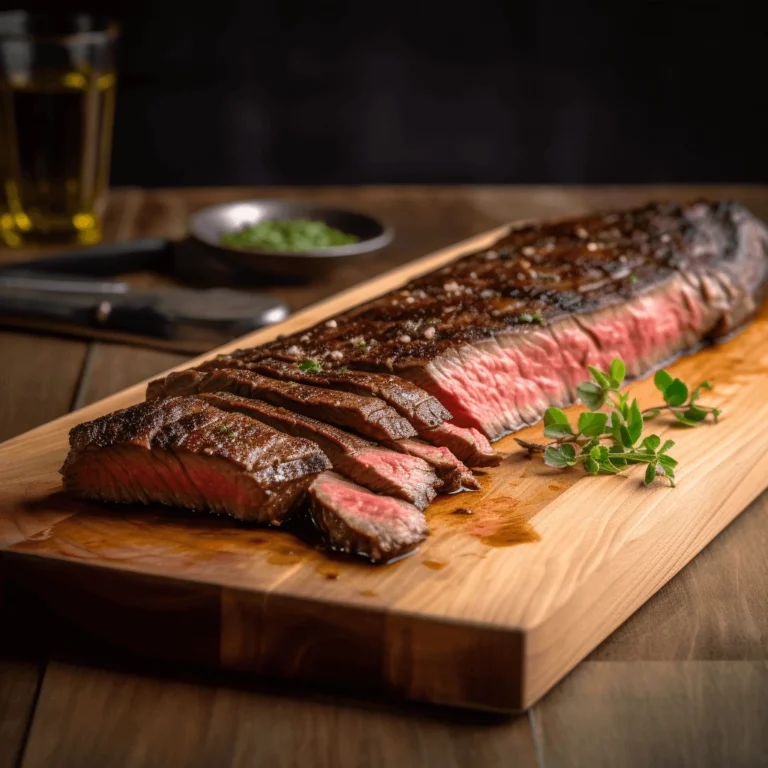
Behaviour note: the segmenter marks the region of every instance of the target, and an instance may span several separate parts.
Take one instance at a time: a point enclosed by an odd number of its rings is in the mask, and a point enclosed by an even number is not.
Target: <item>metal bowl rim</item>
[[[255,199],[231,201],[201,208],[190,215],[189,230],[194,237],[209,246],[220,250],[253,256],[284,257],[299,259],[308,257],[317,258],[336,258],[360,255],[383,248],[391,242],[394,236],[394,229],[370,215],[358,210],[347,208],[336,208],[307,201],[286,200],[279,198],[262,198]],[[263,205],[265,204],[276,204],[295,211],[310,209],[317,211],[356,216],[367,219],[377,225],[383,231],[375,237],[366,239],[353,244],[300,251],[287,251],[263,250],[252,248],[242,248],[224,245],[211,239],[199,232],[197,225],[198,219],[204,214],[209,214],[238,205]]]

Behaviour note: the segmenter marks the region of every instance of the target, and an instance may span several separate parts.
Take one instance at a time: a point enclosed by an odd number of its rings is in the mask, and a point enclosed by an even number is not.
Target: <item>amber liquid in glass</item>
[[[4,197],[0,221],[4,242],[11,247],[50,243],[93,244],[101,239],[101,221],[108,182],[115,95],[115,73],[92,74],[81,71],[55,72],[37,72],[27,81],[0,81],[0,170],[4,187]]]

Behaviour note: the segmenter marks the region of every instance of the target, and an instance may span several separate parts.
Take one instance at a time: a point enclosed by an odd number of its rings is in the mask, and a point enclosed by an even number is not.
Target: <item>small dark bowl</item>
[[[202,209],[191,216],[189,224],[190,232],[195,238],[218,251],[220,256],[246,270],[298,280],[308,280],[327,273],[332,269],[358,256],[383,248],[393,240],[393,231],[372,217],[361,213],[324,207],[309,203],[286,201],[278,199],[268,199],[227,203]],[[265,220],[306,219],[319,221],[360,238],[357,243],[299,252],[273,251],[228,246],[221,243],[221,236]]]

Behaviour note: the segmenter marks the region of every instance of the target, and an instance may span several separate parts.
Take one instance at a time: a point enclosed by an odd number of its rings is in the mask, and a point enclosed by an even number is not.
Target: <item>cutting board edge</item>
[[[287,678],[359,692],[364,691],[452,707],[507,713],[523,711],[522,687],[527,633],[524,629],[393,610],[386,606],[333,603],[334,611],[328,611],[329,601],[230,586],[29,553],[7,550],[0,552],[3,589],[17,590],[40,619],[61,632],[87,632],[91,641],[105,640],[117,649],[145,657],[276,678]],[[192,644],[186,628],[193,625],[199,630]],[[451,674],[446,674],[445,658],[463,660],[450,665]]]
[[[629,596],[624,605],[600,627],[587,634],[566,660],[557,665],[553,665],[551,659],[541,662],[536,659],[542,636],[554,625],[583,627],[583,622],[568,622],[567,617],[574,609],[580,594],[589,593],[590,587],[605,575],[601,570],[595,571],[589,580],[580,587],[580,591],[541,621],[526,627],[526,645],[523,666],[525,678],[522,700],[522,712],[533,706],[618,628],[628,620],[650,599],[682,571],[754,502],[768,487],[768,475],[762,489],[756,488],[747,494],[745,498],[733,503],[726,500],[718,507],[717,521],[713,529],[705,532],[700,528],[683,559],[671,567],[664,578],[641,589],[631,598],[628,590],[619,590],[620,594]],[[633,572],[626,570],[620,573],[622,580],[631,584]],[[529,685],[530,679],[537,676],[542,680]],[[568,640],[573,641],[574,633],[570,632]]]

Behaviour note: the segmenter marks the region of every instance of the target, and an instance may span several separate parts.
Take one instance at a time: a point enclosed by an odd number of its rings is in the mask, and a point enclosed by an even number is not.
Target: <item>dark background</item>
[[[768,36],[756,2],[567,2],[563,0],[443,3],[290,2],[247,0],[97,2],[73,4],[63,0],[54,7],[105,11],[123,24],[113,168],[113,184],[166,185],[385,183],[768,182],[768,86]]]

